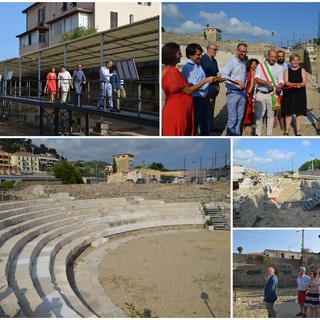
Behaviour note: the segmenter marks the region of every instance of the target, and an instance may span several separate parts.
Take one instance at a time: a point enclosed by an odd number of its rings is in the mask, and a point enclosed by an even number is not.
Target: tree
[[[66,42],[80,38],[91,35],[97,33],[97,29],[87,29],[83,27],[79,27],[70,32],[62,34],[62,38],[61,42],[63,43]]]
[[[319,159],[315,159],[312,161],[313,160],[308,161],[301,165],[299,169],[297,170],[302,171],[306,171],[312,169],[312,166],[314,170],[319,170],[320,168],[320,161]]]
[[[114,157],[113,160],[113,164],[112,165],[113,173],[116,173],[117,171],[117,165]]]
[[[66,161],[62,161],[61,163],[56,164],[53,168],[53,173],[56,178],[60,178],[63,180],[63,184],[82,184],[84,183],[79,169],[77,168],[72,164]]]
[[[239,246],[237,249],[237,250],[239,253],[240,255],[242,253],[243,249],[243,248]]]
[[[158,163],[154,162],[149,166],[150,169],[161,170],[159,171],[164,171],[167,169],[165,169],[163,164],[162,163]]]

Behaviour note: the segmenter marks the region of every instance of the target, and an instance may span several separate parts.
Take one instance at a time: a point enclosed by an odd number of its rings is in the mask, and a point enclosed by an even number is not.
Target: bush
[[[2,182],[0,185],[0,189],[9,189],[13,187],[15,183],[15,181],[13,180],[9,180]]]
[[[53,171],[55,177],[58,178],[62,179],[64,185],[65,184],[83,184],[82,176],[81,175],[80,170],[70,163],[66,161],[62,161],[64,162],[59,163],[54,166]]]

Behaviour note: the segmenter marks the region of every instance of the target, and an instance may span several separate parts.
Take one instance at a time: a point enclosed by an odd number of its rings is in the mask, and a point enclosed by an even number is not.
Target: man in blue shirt
[[[201,56],[200,65],[201,65],[206,75],[206,77],[213,76],[217,77],[219,70],[218,66],[217,61],[215,57],[218,51],[217,43],[210,41],[207,46],[207,53]],[[219,93],[220,85],[219,87],[219,82],[214,82],[209,84],[208,89],[208,93],[207,97],[209,109],[208,110],[209,129],[213,131],[214,123],[214,111],[216,98]]]
[[[208,82],[199,89],[191,94],[193,99],[194,107],[194,135],[209,136],[208,117],[208,104],[206,98],[208,91]],[[206,78],[206,75],[200,64],[201,55],[203,51],[202,47],[198,44],[194,43],[190,43],[186,48],[186,55],[188,59],[181,72],[184,78],[190,85],[194,85]]]
[[[267,279],[264,290],[264,301],[266,304],[266,308],[268,312],[268,318],[275,318],[276,314],[274,308],[274,303],[277,299],[277,295],[278,279],[275,273],[275,269],[273,267],[269,267],[266,274],[267,278]]]
[[[227,62],[224,67],[222,73],[222,78],[227,79],[226,84],[227,91],[226,95],[227,99],[228,114],[227,127],[227,136],[237,136],[241,135],[241,128],[242,122],[246,101],[246,93],[244,89],[245,87],[247,76],[245,59],[247,54],[247,44],[243,43],[239,43],[237,47],[237,51],[236,55]]]
[[[75,90],[74,105],[80,107],[80,101],[79,97],[81,93],[82,89],[82,87],[86,82],[86,78],[84,73],[82,70],[82,65],[78,63],[76,71],[75,69],[72,76],[73,80],[73,86]]]

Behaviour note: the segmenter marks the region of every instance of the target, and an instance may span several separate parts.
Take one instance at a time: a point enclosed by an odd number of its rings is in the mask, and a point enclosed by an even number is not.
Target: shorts
[[[307,293],[307,291],[298,291],[298,304],[304,304],[306,295]]]

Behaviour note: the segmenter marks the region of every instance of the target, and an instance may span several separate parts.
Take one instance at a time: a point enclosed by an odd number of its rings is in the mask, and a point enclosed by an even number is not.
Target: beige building
[[[0,174],[3,175],[7,175],[14,174],[15,172],[14,168],[12,167],[11,160],[11,154],[0,150]]]
[[[23,173],[27,174],[31,174],[35,172],[39,172],[39,162],[38,157],[29,152],[23,151],[18,151],[11,155],[11,164],[15,171],[20,174]]]
[[[134,155],[128,154],[120,154],[118,155],[114,155],[113,158],[116,163],[117,167],[117,172],[127,172],[134,167]]]
[[[294,259],[298,260],[301,258],[302,254],[299,252],[288,251],[284,250],[266,249],[264,251],[264,255],[274,258],[281,258]]]
[[[145,19],[159,15],[160,10],[159,3],[143,2],[49,2],[36,2],[23,11],[26,16],[26,31],[16,36],[21,40],[19,46],[21,55],[60,43],[62,38],[62,34],[72,31],[78,27],[83,27],[87,29],[97,29],[98,32],[104,31],[126,25]]]
[[[220,29],[214,28],[206,28],[205,27],[204,32],[206,36],[206,39],[209,41],[221,41],[222,39],[222,31]]]

